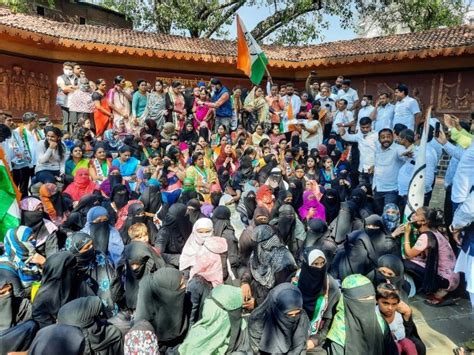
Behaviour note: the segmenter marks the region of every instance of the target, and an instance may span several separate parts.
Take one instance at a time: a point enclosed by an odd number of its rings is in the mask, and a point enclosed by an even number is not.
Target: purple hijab
[[[319,219],[326,222],[325,210],[324,206],[319,202],[316,196],[313,191],[305,191],[303,195],[303,205],[298,209],[299,215],[302,220],[305,220],[308,214],[310,209],[312,208],[316,211],[311,219]]]

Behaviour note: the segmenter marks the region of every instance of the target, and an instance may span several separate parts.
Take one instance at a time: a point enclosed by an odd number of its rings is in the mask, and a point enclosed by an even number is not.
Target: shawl
[[[289,266],[296,267],[295,261],[289,250],[282,243],[277,235],[274,233],[273,228],[268,225],[259,225],[254,230],[253,238],[257,243],[257,250],[252,252],[249,263],[251,273],[254,279],[263,286],[268,289],[272,289],[275,284],[275,273],[280,271]]]
[[[124,354],[134,355],[155,354],[159,354],[159,350],[158,339],[156,335],[152,325],[148,321],[144,320],[139,321],[134,323],[133,327],[131,328],[125,336],[124,345]]]
[[[303,205],[298,209],[299,215],[303,221],[306,219],[311,208],[314,209],[315,213],[311,219],[319,219],[326,222],[326,218],[324,206],[319,202],[315,194],[311,191],[305,191],[303,194]]]
[[[204,239],[202,247],[197,251],[194,265],[192,265],[190,272],[190,278],[197,274],[203,277],[206,281],[211,282],[213,287],[215,287],[223,283],[224,280],[223,263],[225,263],[221,255],[227,252],[227,243],[225,239],[218,237],[209,237]]]
[[[302,354],[306,349],[306,344],[308,337],[309,321],[306,313],[302,312],[303,308],[303,299],[300,290],[295,286],[288,283],[282,283],[271,290],[264,302],[251,313],[249,320],[249,333],[251,345],[255,353],[262,352],[273,354]],[[286,313],[300,309],[300,313],[293,317],[289,317]]]
[[[219,285],[211,291],[210,297],[205,300],[201,319],[191,327],[183,343],[179,348],[179,352],[184,355],[197,353],[223,355],[235,351],[240,339],[243,335],[247,323],[242,318],[241,311],[243,300],[241,289],[237,287],[226,285]]]
[[[73,182],[67,186],[67,187],[63,192],[69,195],[74,201],[78,201],[85,195],[92,194],[94,191],[99,189],[99,186],[94,183],[90,178],[88,169],[84,168],[77,169],[77,171]]]
[[[63,213],[67,210],[64,202],[61,196],[56,184],[50,183],[46,183],[41,186],[39,192],[40,198],[43,205],[45,211],[53,221],[63,217]]]

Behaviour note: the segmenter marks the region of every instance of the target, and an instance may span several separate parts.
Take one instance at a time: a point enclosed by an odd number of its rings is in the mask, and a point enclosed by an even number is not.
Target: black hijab
[[[129,200],[129,193],[125,185],[122,185],[121,182],[116,184],[115,184],[113,188],[111,186],[111,194],[110,198],[111,202],[114,202],[116,208],[119,210],[127,204]],[[116,176],[110,175],[109,179]],[[120,179],[122,179],[121,177],[120,175]]]
[[[243,202],[247,217],[249,220],[253,218],[254,212],[257,207],[256,199],[256,195],[255,191],[248,191],[246,195],[243,199]]]
[[[73,326],[61,324],[55,324],[45,327],[39,331],[34,339],[28,352],[29,355],[42,355],[46,354],[51,355],[62,355],[66,354],[71,355],[83,355],[86,348],[86,339],[80,328]]]
[[[0,269],[0,289],[8,284],[12,286],[11,292],[7,295],[0,296],[0,331],[12,327],[24,319],[29,319],[28,315],[31,311],[28,299],[25,294],[20,280],[17,274],[10,270],[6,269]]]
[[[165,266],[164,260],[152,249],[150,245],[140,241],[133,241],[125,247],[124,252],[126,263],[126,270],[125,293],[127,306],[131,309],[135,309],[136,307],[137,298],[140,280],[146,275],[150,274],[156,271],[156,270]],[[133,270],[130,265],[135,263],[140,265],[137,269]]]
[[[289,317],[286,313],[296,310],[303,311],[303,300],[301,292],[297,287],[288,283],[282,283],[271,290],[264,302],[251,313],[249,320],[249,330],[250,342],[255,353],[262,352],[273,354],[299,354],[306,350],[306,344],[308,337],[309,321],[306,313],[300,312],[296,317]]]
[[[192,231],[192,225],[187,215],[187,208],[185,204],[179,203],[174,203],[169,209],[164,221],[162,229],[171,236],[171,240],[177,249],[181,251],[185,243]]]
[[[183,276],[182,272],[173,268],[161,268],[151,275],[144,278],[140,285],[135,316],[135,321],[146,320],[150,322],[154,328],[160,343],[171,343],[184,335],[187,330],[189,318],[189,305],[187,304],[186,291],[181,285]]]
[[[218,206],[213,212],[212,216],[212,220],[214,228],[214,235],[217,236],[222,237],[225,229],[230,229],[234,230],[233,226],[231,224],[230,220],[231,216],[231,212],[228,207],[224,206]]]
[[[369,282],[358,286],[350,288],[345,288],[343,283],[342,291],[345,317],[346,333],[344,354],[384,354],[384,335],[381,329],[375,310],[375,291],[372,284]],[[373,298],[366,300],[363,299],[370,296]]]
[[[159,186],[150,185],[145,189],[140,198],[140,200],[143,204],[146,212],[155,214],[159,211],[162,206],[162,198],[160,188]]]
[[[325,208],[326,216],[326,222],[329,224],[338,216],[340,208],[340,199],[338,194],[336,190],[332,189],[327,189],[329,190],[326,190],[320,202],[322,203]]]
[[[398,256],[391,254],[386,254],[379,257],[375,271],[374,284],[375,287],[382,283],[389,283],[395,286],[399,291],[403,291],[404,277],[404,266],[402,260]],[[395,273],[395,277],[388,277],[382,274],[377,268],[384,267],[391,269]]]
[[[33,305],[32,318],[38,322],[41,328],[55,323],[56,316],[61,306],[62,306],[77,296],[77,262],[72,253],[65,251],[60,251],[47,258],[43,270],[43,274],[40,287],[34,300]]]
[[[73,210],[67,219],[67,221],[62,225],[72,231],[80,231],[87,222],[87,215],[88,211],[92,208],[100,205],[103,199],[101,195],[97,194],[90,194],[82,197],[79,201],[77,205]]]
[[[141,216],[137,216],[140,214],[144,214],[145,210],[141,203],[133,203],[128,206],[128,211],[127,216],[124,223],[119,231],[123,241],[124,245],[128,244],[131,240],[130,235],[129,237],[128,231],[129,227],[137,223],[142,223],[147,224],[147,218],[145,215]],[[154,240],[150,234],[149,232],[150,240]]]
[[[280,207],[278,211],[279,216],[278,220],[277,229],[278,235],[283,243],[287,246],[292,247],[292,240],[293,234],[296,224],[296,218],[295,211],[291,205],[284,204]]]
[[[337,245],[334,240],[327,233],[328,229],[327,224],[323,221],[319,219],[312,219],[308,221],[308,229],[306,234],[306,238],[304,242],[302,254],[303,258],[307,257],[309,253],[314,249],[318,249],[322,251],[325,255],[328,264],[331,264],[337,249]]]
[[[196,199],[191,199],[187,204],[187,213],[190,223],[194,225],[195,222],[199,219],[205,217],[203,213],[202,215],[201,208],[201,203]]]
[[[58,323],[77,327],[81,329],[87,341],[88,349],[91,353],[104,355],[123,354],[122,335],[119,329],[114,326],[103,321],[99,318],[102,312],[103,305],[101,299],[96,296],[89,296],[76,299],[62,306],[58,313]]]
[[[292,205],[295,211],[297,211],[303,204],[303,199],[304,187],[302,181],[299,179],[294,177],[290,179],[289,190],[291,193],[293,197]]]
[[[322,268],[318,268],[311,265],[307,255],[305,262],[302,262],[300,274],[298,280],[298,287],[302,293],[303,301],[303,307],[310,319],[312,319],[315,312],[315,306],[319,296],[325,293],[327,289],[327,275],[328,265],[327,260]],[[318,251],[322,254],[325,254],[321,251]]]
[[[29,320],[16,326],[0,331],[0,354],[6,354],[12,352],[28,351],[32,342],[35,336],[39,329],[39,326],[37,322],[33,320]]]

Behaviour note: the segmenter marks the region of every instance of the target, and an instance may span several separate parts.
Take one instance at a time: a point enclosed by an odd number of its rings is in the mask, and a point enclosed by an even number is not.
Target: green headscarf
[[[243,302],[242,291],[237,287],[226,285],[220,285],[213,289],[209,298],[205,300],[201,319],[191,327],[184,341],[179,348],[179,353],[183,355],[200,353],[201,354],[226,354],[230,345],[232,327],[229,312],[235,311],[240,313]],[[241,327],[242,332],[246,327],[246,323],[242,318]]]
[[[350,327],[346,327],[346,308],[344,304],[344,299],[348,298],[349,290],[353,290],[359,287],[362,295],[362,296],[369,295],[375,295],[375,292],[370,280],[366,277],[360,274],[354,274],[346,277],[342,283],[342,296],[339,301],[337,306],[335,315],[330,329],[328,333],[327,338],[343,347],[346,345],[346,334]],[[381,328],[381,332],[383,333],[385,329],[385,322],[378,312],[375,311],[375,297],[374,299],[373,311]],[[369,315],[358,314],[361,317]]]
[[[185,192],[195,191],[196,189],[195,184],[195,180],[192,178],[186,177],[183,181],[182,191]]]

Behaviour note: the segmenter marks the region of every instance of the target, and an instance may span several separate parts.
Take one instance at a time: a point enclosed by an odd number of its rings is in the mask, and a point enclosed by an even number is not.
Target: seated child
[[[377,305],[377,310],[385,320],[389,326],[400,354],[410,355],[425,354],[426,350],[425,346],[419,337],[416,328],[412,319],[412,311],[408,305],[401,300],[399,291],[392,284],[384,283],[377,287],[376,297]]]

